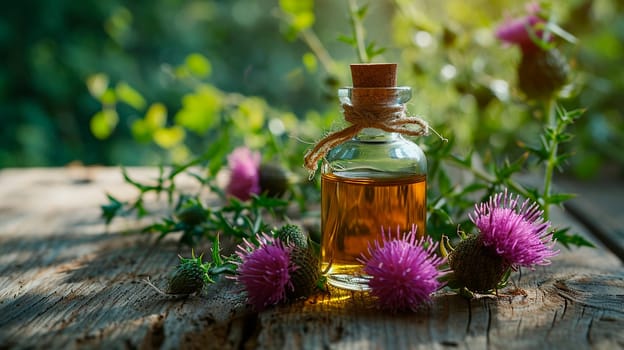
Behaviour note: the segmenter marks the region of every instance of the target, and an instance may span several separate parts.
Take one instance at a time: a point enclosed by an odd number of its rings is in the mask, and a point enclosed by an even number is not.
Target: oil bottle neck
[[[394,132],[387,132],[380,129],[374,128],[365,128],[358,134],[353,138],[356,140],[362,142],[387,142],[396,140],[399,136],[399,134]]]

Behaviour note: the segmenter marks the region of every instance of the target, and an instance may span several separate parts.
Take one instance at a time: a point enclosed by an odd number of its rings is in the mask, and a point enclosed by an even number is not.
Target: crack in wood
[[[592,317],[589,322],[586,333],[586,337],[585,337],[589,345],[593,343],[592,341],[591,332],[593,325],[594,318]]]
[[[161,314],[156,316],[150,323],[142,342],[141,347],[143,349],[156,349],[160,348],[163,344],[165,340],[165,334],[164,325],[167,313],[163,315]]]
[[[258,342],[258,336],[262,329],[262,323],[257,313],[251,313],[243,317],[244,321],[242,327],[242,336],[239,347],[239,350],[252,349],[257,348]]]
[[[556,328],[557,323],[558,310],[555,310],[554,314],[553,315],[551,323],[550,321],[550,326],[547,330],[545,334],[544,339],[546,340],[550,338],[552,333]],[[562,317],[563,319],[563,314]]]
[[[586,274],[588,275],[573,276],[557,279],[553,284],[559,296],[570,301],[578,303],[582,305],[604,310],[614,311],[620,313],[624,313],[624,275],[602,275]]]
[[[468,318],[465,333],[468,334],[469,334],[472,320],[472,304],[468,299],[466,302],[468,306]]]
[[[343,337],[343,334],[345,330],[341,322],[338,322],[338,324],[330,329],[329,340],[331,343],[335,343],[340,341]]]
[[[486,345],[489,349],[491,343],[490,334],[492,323],[492,310],[488,303],[484,303],[487,310],[487,317],[486,336]]]

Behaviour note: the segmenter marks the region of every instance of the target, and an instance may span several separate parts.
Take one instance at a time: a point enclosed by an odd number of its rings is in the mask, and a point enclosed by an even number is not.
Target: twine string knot
[[[404,105],[389,106],[385,105],[377,105],[367,106],[364,108],[346,103],[342,105],[344,115],[346,121],[352,124],[344,129],[330,133],[316,143],[314,147],[305,154],[304,161],[304,165],[310,172],[312,178],[318,167],[318,161],[324,157],[332,148],[341,144],[355,136],[361,131],[366,128],[374,128],[389,132],[398,133],[410,136],[424,136],[428,135],[430,129],[428,123],[422,119],[416,116],[408,116]],[[418,129],[406,128],[406,125],[417,125]]]

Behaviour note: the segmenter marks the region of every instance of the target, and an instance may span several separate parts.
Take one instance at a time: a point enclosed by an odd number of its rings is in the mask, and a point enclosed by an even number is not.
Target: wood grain
[[[178,247],[175,236],[155,245],[153,237],[132,233],[151,219],[139,222],[131,218],[116,220],[108,228],[99,216],[99,205],[106,203],[105,192],[129,199],[137,194],[123,182],[118,168],[73,168],[4,170],[0,173],[0,348],[40,348],[243,349],[255,348],[276,349],[529,349],[551,348],[556,349],[611,349],[624,347],[624,274],[621,261],[598,243],[598,248],[563,249],[550,266],[520,271],[512,275],[513,285],[501,291],[497,298],[485,297],[468,300],[445,289],[435,295],[432,303],[413,313],[389,314],[376,310],[370,296],[335,289],[289,305],[282,305],[257,313],[247,307],[239,286],[228,280],[222,280],[208,288],[199,296],[176,300],[163,298],[142,281],[148,276],[162,286],[177,261],[177,254],[190,255],[190,248]],[[573,226],[577,232],[585,229],[562,212],[554,212],[553,221]],[[132,169],[133,175],[150,177],[151,169]],[[161,208],[154,200],[153,208]]]

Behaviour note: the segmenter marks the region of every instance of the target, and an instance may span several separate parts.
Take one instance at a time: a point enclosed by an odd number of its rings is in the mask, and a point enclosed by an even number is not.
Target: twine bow
[[[318,161],[324,157],[332,148],[343,143],[356,135],[365,128],[374,128],[389,132],[393,132],[411,136],[421,136],[428,135],[429,131],[429,127],[427,122],[420,118],[415,116],[407,116],[404,105],[390,106],[385,105],[375,106],[367,106],[365,109],[356,107],[350,104],[342,104],[345,120],[351,123],[352,125],[341,130],[330,133],[322,139],[318,141],[314,148],[306,152],[304,159],[304,165],[310,172],[312,178],[318,167]],[[404,127],[409,124],[420,126],[415,130]]]

